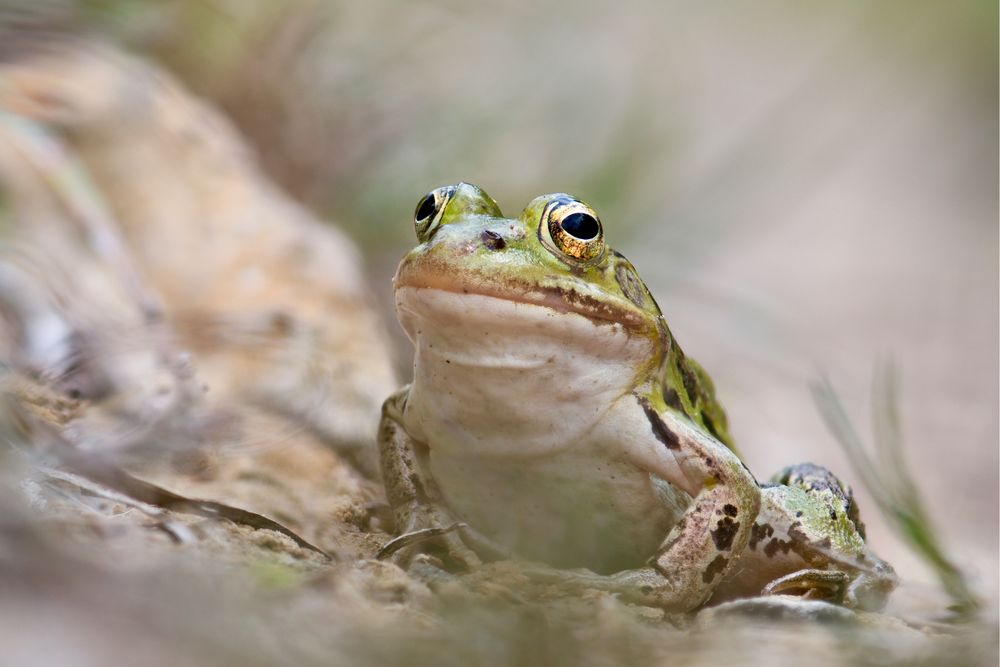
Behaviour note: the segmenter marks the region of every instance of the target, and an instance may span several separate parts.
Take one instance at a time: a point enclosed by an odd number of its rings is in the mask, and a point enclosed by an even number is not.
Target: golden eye
[[[545,214],[549,234],[553,242],[562,253],[581,261],[587,261],[601,255],[604,250],[603,230],[599,219],[594,211],[585,204],[573,199],[565,198],[555,200],[548,208]]]
[[[456,190],[456,186],[444,186],[431,191],[422,198],[417,204],[414,215],[414,228],[419,241],[425,242],[429,239],[440,224],[445,209]]]

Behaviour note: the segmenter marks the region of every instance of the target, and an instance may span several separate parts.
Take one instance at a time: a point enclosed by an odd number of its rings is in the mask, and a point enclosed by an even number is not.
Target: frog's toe
[[[897,587],[899,580],[894,571],[887,563],[877,563],[871,573],[864,573],[854,579],[846,591],[845,604],[850,607],[867,611],[881,611],[885,606],[892,591]]]
[[[763,597],[746,598],[734,600],[704,609],[698,613],[698,624],[707,625],[738,618],[755,619],[763,619],[771,621],[799,621],[841,623],[852,623],[858,620],[857,615],[850,609],[821,600],[807,599],[800,596],[786,595],[770,595]]]
[[[482,562],[478,555],[463,542],[459,531],[454,531],[446,534],[442,536],[442,540],[451,559],[455,561],[463,568],[470,571],[481,566]]]
[[[414,556],[406,569],[410,575],[431,586],[439,585],[451,582],[457,577],[446,570],[442,562],[436,557],[426,554],[421,553]]]
[[[811,600],[819,600],[840,605],[844,603],[846,591],[850,582],[850,577],[847,573],[836,570],[805,569],[777,578],[766,585],[760,593],[765,596],[779,595]]]
[[[464,569],[469,570],[479,567],[482,563],[478,555],[464,544],[458,532],[465,524],[453,523],[447,526],[435,526],[407,531],[386,543],[375,555],[376,560],[388,560],[405,569],[409,568],[416,558],[424,552],[430,543],[436,543],[444,547],[448,557]]]

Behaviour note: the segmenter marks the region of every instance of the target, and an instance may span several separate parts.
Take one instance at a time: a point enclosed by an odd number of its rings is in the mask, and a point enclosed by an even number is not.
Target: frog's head
[[[595,211],[577,198],[561,193],[538,196],[515,218],[505,218],[496,202],[484,190],[467,182],[435,189],[419,200],[413,220],[419,245],[405,256],[395,278],[395,288],[432,288],[460,294],[471,294],[542,306],[556,312],[577,314],[597,324],[619,325],[630,334],[642,336],[654,341],[665,332],[659,308],[629,261],[605,244],[603,225]]]

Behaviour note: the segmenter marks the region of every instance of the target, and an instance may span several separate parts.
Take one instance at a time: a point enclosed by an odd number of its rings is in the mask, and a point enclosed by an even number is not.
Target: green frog
[[[599,215],[580,199],[561,193],[536,197],[517,218],[505,218],[496,202],[479,186],[462,183],[433,190],[418,202],[413,220],[419,244],[404,257],[393,280],[398,319],[415,348],[413,381],[385,402],[378,440],[382,474],[400,537],[383,550],[401,564],[437,547],[442,565],[471,569],[490,559],[518,560],[529,578],[578,590],[610,591],[628,601],[679,612],[746,595],[775,594],[824,599],[864,608],[879,608],[896,583],[892,569],[869,550],[850,490],[824,469],[807,465],[790,467],[770,484],[760,485],[736,452],[710,376],[676,344],[658,305],[630,262],[606,244]]]

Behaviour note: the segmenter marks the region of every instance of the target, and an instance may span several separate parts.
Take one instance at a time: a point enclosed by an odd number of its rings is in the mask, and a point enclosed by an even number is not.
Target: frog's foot
[[[762,596],[796,597],[805,600],[818,600],[852,609],[859,609],[867,611],[878,611],[883,607],[889,594],[896,587],[898,580],[890,567],[884,563],[878,563],[872,573],[853,574],[848,572],[837,570],[803,569],[775,579],[764,587],[761,592]]]
[[[751,561],[770,560],[773,572],[776,561],[791,549],[802,561],[784,570],[788,574],[773,581],[763,589],[764,595],[789,593],[810,599],[821,599],[848,607],[871,611],[881,610],[899,582],[893,568],[874,553],[866,543],[864,526],[851,489],[826,468],[811,464],[799,464],[784,469],[771,479],[776,483],[762,489],[762,505],[748,553],[743,554],[744,572],[752,573],[755,568]]]
[[[704,627],[716,627],[716,623],[727,623],[736,619],[800,622],[852,623],[858,621],[858,615],[850,609],[823,601],[788,595],[771,595],[766,597],[756,597],[736,599],[703,609],[697,615],[697,622]]]
[[[443,548],[448,559],[455,562],[460,569],[472,570],[481,566],[482,562],[478,555],[463,541],[460,531],[468,526],[464,523],[454,520],[446,510],[432,505],[421,505],[412,509],[406,526],[399,536],[391,540],[382,547],[376,556],[378,560],[390,560],[401,567],[408,568],[416,556],[426,551],[429,546],[436,545]]]
[[[761,592],[763,596],[779,595],[786,596],[793,596],[810,600],[820,600],[839,605],[843,605],[851,578],[847,573],[835,570],[804,569],[781,577],[772,581],[765,586]]]
[[[657,568],[646,567],[605,575],[584,569],[560,569],[537,563],[523,563],[519,570],[530,580],[536,583],[556,586],[568,594],[578,595],[586,591],[601,591],[613,594],[623,601],[638,605],[663,608],[668,610],[685,611],[698,607],[703,601],[704,594],[700,589],[684,585],[682,580],[673,581],[666,577]]]
[[[433,527],[418,529],[404,533],[389,541],[379,550],[375,556],[376,560],[385,560],[397,552],[409,546],[448,534],[466,526],[466,524],[459,522],[446,527]]]

